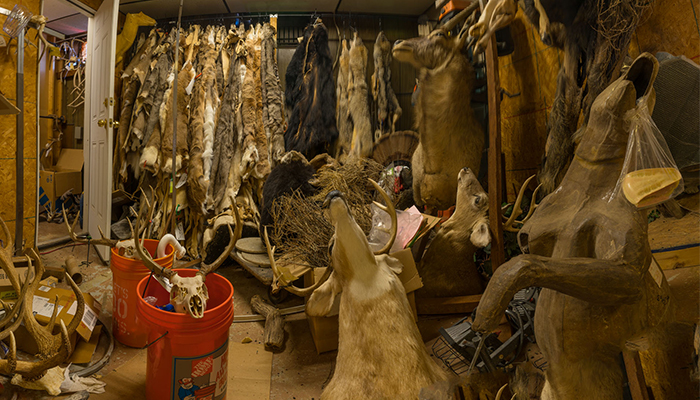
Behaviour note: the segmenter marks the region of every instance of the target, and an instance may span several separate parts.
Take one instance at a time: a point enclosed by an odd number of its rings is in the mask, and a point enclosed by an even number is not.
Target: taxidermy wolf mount
[[[415,322],[402,284],[397,275],[404,266],[396,259],[386,254],[390,248],[396,235],[396,217],[392,203],[376,183],[372,182],[386,200],[387,207],[380,206],[392,216],[392,238],[386,247],[375,254],[371,249],[364,233],[352,216],[342,194],[336,191],[329,193],[324,202],[335,231],[330,247],[332,265],[330,277],[312,293],[307,303],[307,314],[315,316],[324,316],[331,310],[336,296],[341,293],[339,317],[339,345],[335,373],[321,395],[321,400],[364,399],[417,399],[422,388],[448,379],[448,375],[429,357]]]
[[[518,234],[519,243],[524,253],[499,267],[490,281],[478,307],[473,329],[488,333],[495,328],[513,295],[523,287],[542,286],[535,317],[535,330],[538,344],[548,361],[545,386],[541,396],[544,400],[602,399],[622,399],[622,372],[618,363],[620,351],[644,349],[649,346],[654,333],[662,328],[669,317],[670,290],[662,271],[653,260],[647,236],[647,216],[614,190],[623,166],[632,117],[640,98],[653,108],[653,85],[659,63],[647,52],[636,59],[627,72],[600,94],[593,104],[585,135],[559,188],[544,199]]]
[[[399,61],[409,63],[419,70],[420,89],[417,98],[415,126],[421,140],[413,155],[412,160],[414,199],[417,205],[443,210],[455,204],[457,192],[456,181],[460,170],[467,166],[478,176],[485,141],[483,128],[476,119],[470,104],[475,74],[468,58],[463,51],[468,35],[466,23],[457,36],[451,37],[449,33],[466,14],[462,13],[426,36],[396,42],[392,56]]]

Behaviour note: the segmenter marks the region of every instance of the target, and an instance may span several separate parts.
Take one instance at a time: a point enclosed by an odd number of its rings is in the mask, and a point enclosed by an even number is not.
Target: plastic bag
[[[406,245],[415,235],[419,228],[423,218],[420,212],[414,207],[405,211],[397,210],[397,235],[394,243],[389,253],[392,253],[404,249]],[[372,204],[371,206],[372,212],[372,227],[368,236],[368,241],[373,251],[381,249],[388,241],[390,237],[391,227],[391,220],[390,215]]]
[[[683,180],[664,138],[651,117],[646,100],[644,97],[632,116],[630,127],[630,132],[624,164],[616,186],[615,193],[622,191],[626,199],[639,209],[651,207],[666,201],[680,194],[684,190]]]

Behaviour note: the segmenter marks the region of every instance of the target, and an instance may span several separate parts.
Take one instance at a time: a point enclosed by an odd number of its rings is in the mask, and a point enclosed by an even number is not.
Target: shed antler
[[[521,220],[515,220],[522,212],[521,206],[525,190],[530,182],[537,176],[533,175],[524,182],[517,196],[514,204],[507,204],[502,209],[502,211],[513,205],[513,209],[511,215],[507,218],[503,216],[504,221],[503,230],[505,231],[514,232],[518,232],[522,227],[530,218],[537,207],[536,201],[538,192],[542,185],[543,184],[538,185],[533,193],[528,212],[526,216]],[[519,227],[515,227],[516,223]]]
[[[230,237],[229,245],[226,248],[212,264],[206,264],[203,262],[198,274],[205,278],[207,274],[215,271],[229,256],[234,249],[236,243],[242,235],[242,223],[240,213],[234,198],[230,197],[232,211],[235,218],[235,234],[231,229],[230,225],[227,224]]]
[[[62,205],[62,210],[63,214],[64,222],[69,232],[70,237],[72,241],[80,243],[87,243],[97,245],[101,245],[113,247],[120,241],[116,239],[109,239],[104,236],[102,229],[98,226],[99,234],[100,232],[101,239],[84,238],[80,238],[75,234],[74,229],[79,219],[77,215],[72,225],[69,225],[67,215],[64,207]]]

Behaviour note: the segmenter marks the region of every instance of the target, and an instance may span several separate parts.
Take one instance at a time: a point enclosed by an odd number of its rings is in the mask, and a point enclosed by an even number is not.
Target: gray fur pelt
[[[366,80],[367,50],[356,31],[349,52],[349,69],[348,96],[349,112],[352,119],[353,130],[350,157],[370,157],[373,147],[373,138],[368,101],[368,88]]]
[[[349,50],[347,40],[342,39],[342,50],[339,59],[339,67],[336,88],[336,123],[339,135],[336,146],[335,158],[342,162],[350,152],[352,141],[352,124],[350,118],[348,100],[349,59]]]
[[[268,152],[269,162],[272,169],[281,159],[285,153],[284,136],[283,93],[281,86],[277,63],[275,57],[276,52],[275,29],[269,23],[265,23],[262,28],[262,44],[261,57],[262,61],[261,72],[263,103],[263,118],[269,146]]]
[[[375,140],[379,138],[382,134],[394,132],[396,122],[403,113],[391,84],[391,78],[392,46],[383,31],[379,33],[375,42],[373,55],[375,70],[372,76],[372,92],[377,108],[377,116],[378,122],[377,133],[375,133]]]

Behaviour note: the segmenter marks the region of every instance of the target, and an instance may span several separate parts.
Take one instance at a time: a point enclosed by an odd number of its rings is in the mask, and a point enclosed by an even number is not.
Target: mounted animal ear
[[[323,284],[313,291],[306,305],[306,311],[309,316],[326,316],[331,310],[335,301],[336,295],[340,293],[342,289],[335,272],[332,272],[327,280]]]
[[[480,248],[486,247],[490,243],[491,239],[488,222],[488,220],[478,222],[474,227],[470,236],[470,241],[476,246]]]
[[[397,259],[386,254],[375,256],[378,263],[384,263],[388,266],[391,271],[397,275],[401,273],[403,269],[403,264]]]

